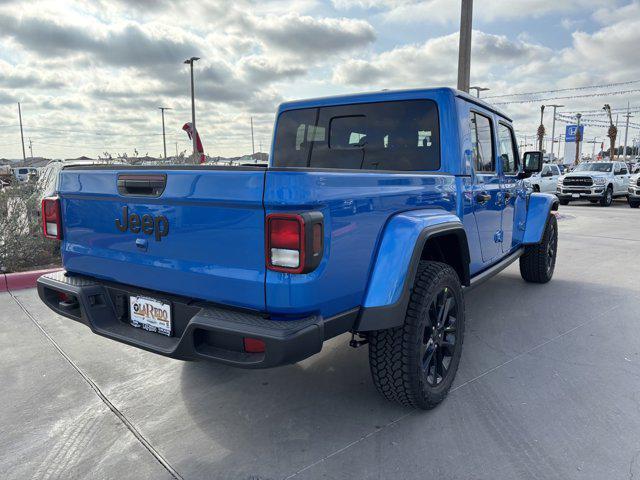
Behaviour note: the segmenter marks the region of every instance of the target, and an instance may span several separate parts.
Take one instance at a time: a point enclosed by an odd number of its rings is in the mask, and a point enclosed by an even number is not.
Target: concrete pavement
[[[41,304],[34,289],[0,295],[1,344],[0,399],[5,409],[0,421],[0,471],[8,478],[58,478],[313,479],[317,478],[418,479],[625,479],[640,476],[640,212],[619,202],[613,209],[577,203],[561,209],[559,258],[554,281],[544,286],[523,283],[516,265],[466,295],[468,321],[462,361],[454,388],[447,400],[432,412],[413,411],[388,403],[377,395],[369,377],[366,348],[350,349],[345,335],[328,342],[321,353],[299,364],[265,371],[246,371],[208,363],[185,363],[161,357],[93,335],[86,327],[53,314]]]

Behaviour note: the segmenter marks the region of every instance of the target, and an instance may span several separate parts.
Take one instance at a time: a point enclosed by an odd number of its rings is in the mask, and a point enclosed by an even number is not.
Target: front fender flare
[[[541,243],[541,242],[550,212],[558,209],[559,202],[557,197],[553,194],[537,193],[531,193],[529,197],[525,230],[522,243],[525,245]]]
[[[460,281],[464,284],[468,283],[469,252],[465,230],[459,218],[452,213],[435,210],[415,210],[394,215],[388,222],[383,232],[373,267],[363,304],[355,330],[364,331],[384,329],[402,325],[417,270],[424,246],[430,238],[447,233],[455,233],[461,246],[465,271]]]

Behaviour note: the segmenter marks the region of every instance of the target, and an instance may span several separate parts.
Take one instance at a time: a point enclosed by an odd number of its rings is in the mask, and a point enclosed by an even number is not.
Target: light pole
[[[469,90],[475,90],[476,92],[476,97],[479,98],[480,98],[480,92],[482,91],[486,91],[491,90],[488,88],[475,86],[471,86],[470,88],[469,86]]]
[[[167,110],[172,109],[169,107],[157,107],[161,110],[162,122],[162,131],[163,139],[164,157],[165,161],[167,158],[166,138],[165,136],[165,128],[164,111]]]
[[[630,111],[629,102],[627,112],[625,115],[626,121],[625,131],[624,142],[623,161],[626,162],[627,158],[627,142],[628,138],[629,120],[629,119],[634,116],[630,114]]]
[[[552,131],[551,138],[551,148],[550,159],[552,159],[553,158],[554,146],[555,137],[554,139],[555,132],[556,114],[556,109],[564,107],[564,105],[553,104],[551,105],[547,105],[547,107],[552,107],[553,109]],[[559,150],[558,152],[558,158],[559,156]]]
[[[193,70],[194,62],[200,59],[199,57],[191,57],[183,62],[190,65],[191,94],[192,118],[192,133],[193,151],[194,163],[197,163],[198,154],[197,149],[197,132],[196,128],[195,107],[194,82],[194,72]]]
[[[472,29],[472,20],[473,0],[462,0],[461,7],[461,16],[459,38],[458,80],[457,89],[468,93],[470,84],[470,67],[471,51]]]
[[[18,102],[19,121],[20,125],[20,129],[22,146],[23,157],[23,161],[26,162],[26,155],[24,142],[23,127],[22,122],[21,109],[20,102]]]

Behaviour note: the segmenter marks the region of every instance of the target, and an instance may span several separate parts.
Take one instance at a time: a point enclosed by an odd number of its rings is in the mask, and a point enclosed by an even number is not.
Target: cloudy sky
[[[161,155],[162,143],[159,105],[173,108],[166,115],[169,154],[190,148],[181,126],[190,119],[188,67],[181,62],[192,54],[203,58],[196,65],[197,121],[208,154],[228,156],[251,153],[250,116],[254,119],[257,149],[268,150],[276,105],[283,100],[352,92],[413,87],[456,86],[459,0],[254,0],[219,1],[123,0],[29,1],[0,0],[0,157],[21,158],[16,101],[21,101],[26,139],[32,138],[34,155],[65,159],[81,155],[98,156],[101,152]],[[519,135],[533,135],[538,123],[540,102],[505,104],[517,100],[562,98],[566,112],[597,110],[607,101],[616,109],[630,105],[640,109],[638,47],[640,43],[640,0],[475,0],[471,83],[491,88],[486,97],[510,94],[619,83],[610,87],[491,99],[515,118]],[[593,127],[584,136],[604,136],[605,128]],[[639,129],[633,128],[629,135],[638,137]],[[596,123],[604,117],[592,117]]]

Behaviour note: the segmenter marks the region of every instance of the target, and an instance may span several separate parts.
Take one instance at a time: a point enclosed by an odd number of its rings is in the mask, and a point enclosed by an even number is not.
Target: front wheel
[[[559,199],[559,203],[564,206],[569,205],[570,201],[567,199]]]
[[[555,269],[558,239],[557,220],[555,215],[551,214],[548,219],[541,243],[526,246],[524,254],[519,259],[521,276],[526,282],[540,283],[546,283],[551,280]]]
[[[634,200],[628,199],[628,201],[630,208],[636,208],[640,207],[640,201],[636,201]]]
[[[600,201],[600,205],[605,207],[609,207],[612,204],[613,200],[613,190],[611,186],[608,186],[603,196]]]
[[[455,377],[460,360],[464,331],[464,301],[460,281],[455,271],[448,265],[438,262],[422,261],[419,266],[403,325],[399,327],[371,332],[369,336],[369,362],[373,381],[378,391],[386,398],[406,406],[430,410],[444,400]]]

